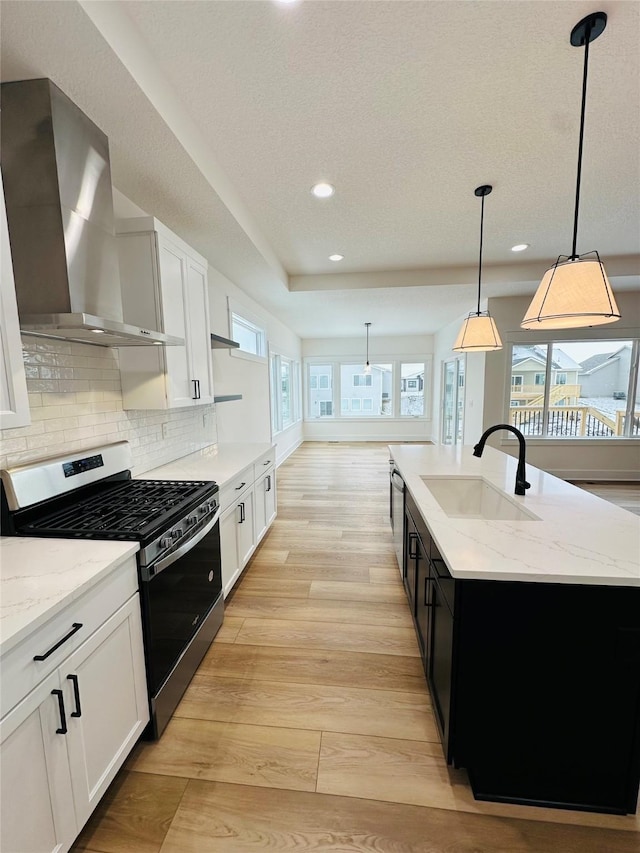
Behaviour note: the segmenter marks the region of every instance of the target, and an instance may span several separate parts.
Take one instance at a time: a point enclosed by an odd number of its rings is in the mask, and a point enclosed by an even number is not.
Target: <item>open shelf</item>
[[[232,340],[216,334],[211,333],[211,348],[239,348],[239,343]]]

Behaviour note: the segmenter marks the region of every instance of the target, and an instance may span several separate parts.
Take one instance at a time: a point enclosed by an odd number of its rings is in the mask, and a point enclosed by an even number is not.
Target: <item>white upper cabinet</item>
[[[24,426],[30,424],[30,417],[17,310],[13,271],[6,213],[1,176],[0,177],[0,189],[3,201],[0,219],[0,405],[0,428],[5,429]]]
[[[122,348],[119,352],[124,409],[166,409],[213,403],[213,391],[206,261],[154,218],[145,217],[118,221],[116,228],[117,233],[124,315],[124,320],[186,339],[184,346]]]

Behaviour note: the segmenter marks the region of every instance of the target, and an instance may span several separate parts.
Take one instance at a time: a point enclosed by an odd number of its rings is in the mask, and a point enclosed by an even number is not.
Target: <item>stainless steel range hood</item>
[[[182,345],[183,339],[124,323],[113,210],[108,138],[48,78],[1,84],[1,162],[20,325],[24,333],[103,346]]]

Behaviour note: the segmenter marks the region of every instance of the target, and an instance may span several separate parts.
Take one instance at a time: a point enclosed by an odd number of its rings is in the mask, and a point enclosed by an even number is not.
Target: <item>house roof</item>
[[[612,362],[619,359],[622,352],[632,349],[628,343],[613,352],[596,354],[582,361],[580,371],[581,375],[595,372],[605,366],[607,362]]]
[[[546,347],[537,346],[537,345],[530,346],[514,345],[513,350],[513,368],[521,365],[531,359],[538,362],[542,365],[546,365],[547,353]],[[573,359],[557,346],[554,345],[552,366],[554,369],[569,370],[580,370],[580,364]]]

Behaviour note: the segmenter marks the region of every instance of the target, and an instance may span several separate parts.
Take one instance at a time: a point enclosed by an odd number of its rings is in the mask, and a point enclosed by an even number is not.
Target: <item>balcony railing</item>
[[[626,412],[616,412],[615,420],[591,406],[568,406],[549,408],[546,432],[544,430],[544,411],[542,407],[528,407],[512,407],[509,411],[509,422],[522,431],[524,435],[534,436],[539,435],[570,437],[607,437],[624,435]],[[631,436],[640,436],[640,411],[635,410],[631,430]]]

